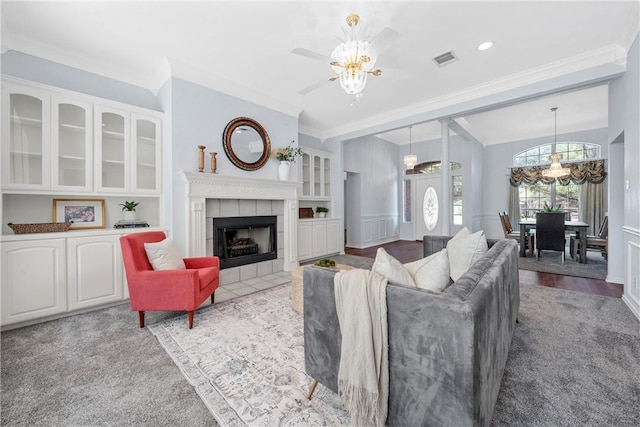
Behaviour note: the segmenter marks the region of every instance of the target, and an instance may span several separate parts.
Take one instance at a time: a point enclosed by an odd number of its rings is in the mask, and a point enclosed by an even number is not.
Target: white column
[[[284,258],[283,271],[291,271],[299,266],[297,255],[298,251],[297,247],[298,205],[297,199],[288,199],[284,201],[284,222],[285,226],[284,235],[285,242],[284,253]]]
[[[442,234],[446,236],[450,235],[451,209],[451,184],[450,161],[449,151],[450,149],[450,143],[449,136],[450,132],[449,125],[450,119],[440,120],[441,126],[441,139],[442,145],[441,149],[442,153],[441,158],[441,178],[442,183],[441,200],[439,204],[440,208],[440,217],[442,221]]]
[[[187,205],[190,209],[187,213],[187,244],[188,252],[187,257],[197,257],[206,256],[206,226],[205,199],[201,197],[186,198],[188,199]]]

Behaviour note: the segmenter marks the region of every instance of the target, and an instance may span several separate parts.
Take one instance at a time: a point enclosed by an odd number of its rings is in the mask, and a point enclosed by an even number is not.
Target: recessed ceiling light
[[[477,48],[478,51],[482,51],[490,49],[492,46],[493,48],[494,43],[490,41],[486,41],[488,42],[481,43]]]

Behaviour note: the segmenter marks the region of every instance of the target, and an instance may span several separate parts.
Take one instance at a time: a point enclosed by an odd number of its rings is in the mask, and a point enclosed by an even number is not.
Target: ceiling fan
[[[305,95],[330,82],[338,80],[343,90],[350,95],[354,95],[357,101],[362,95],[362,91],[366,85],[368,75],[381,76],[383,71],[375,67],[377,56],[394,43],[400,34],[389,27],[385,27],[380,33],[369,39],[363,38],[358,23],[360,18],[357,14],[352,13],[347,16],[346,21],[348,27],[343,29],[344,39],[333,51],[330,57],[304,48],[293,49],[292,53],[316,60],[327,62],[336,74],[328,79],[317,82],[299,91],[298,94]]]

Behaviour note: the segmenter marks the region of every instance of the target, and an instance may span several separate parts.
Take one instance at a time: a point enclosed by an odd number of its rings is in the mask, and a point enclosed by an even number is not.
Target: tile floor
[[[290,272],[283,271],[246,280],[222,285],[220,287],[215,293],[215,304],[234,298],[267,289],[291,282]]]

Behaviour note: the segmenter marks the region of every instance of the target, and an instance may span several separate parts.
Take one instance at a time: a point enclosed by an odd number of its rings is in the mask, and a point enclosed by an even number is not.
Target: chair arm
[[[210,257],[204,257],[184,258],[185,265],[187,269],[195,269],[209,267],[215,267],[219,268],[219,258],[214,256]]]

